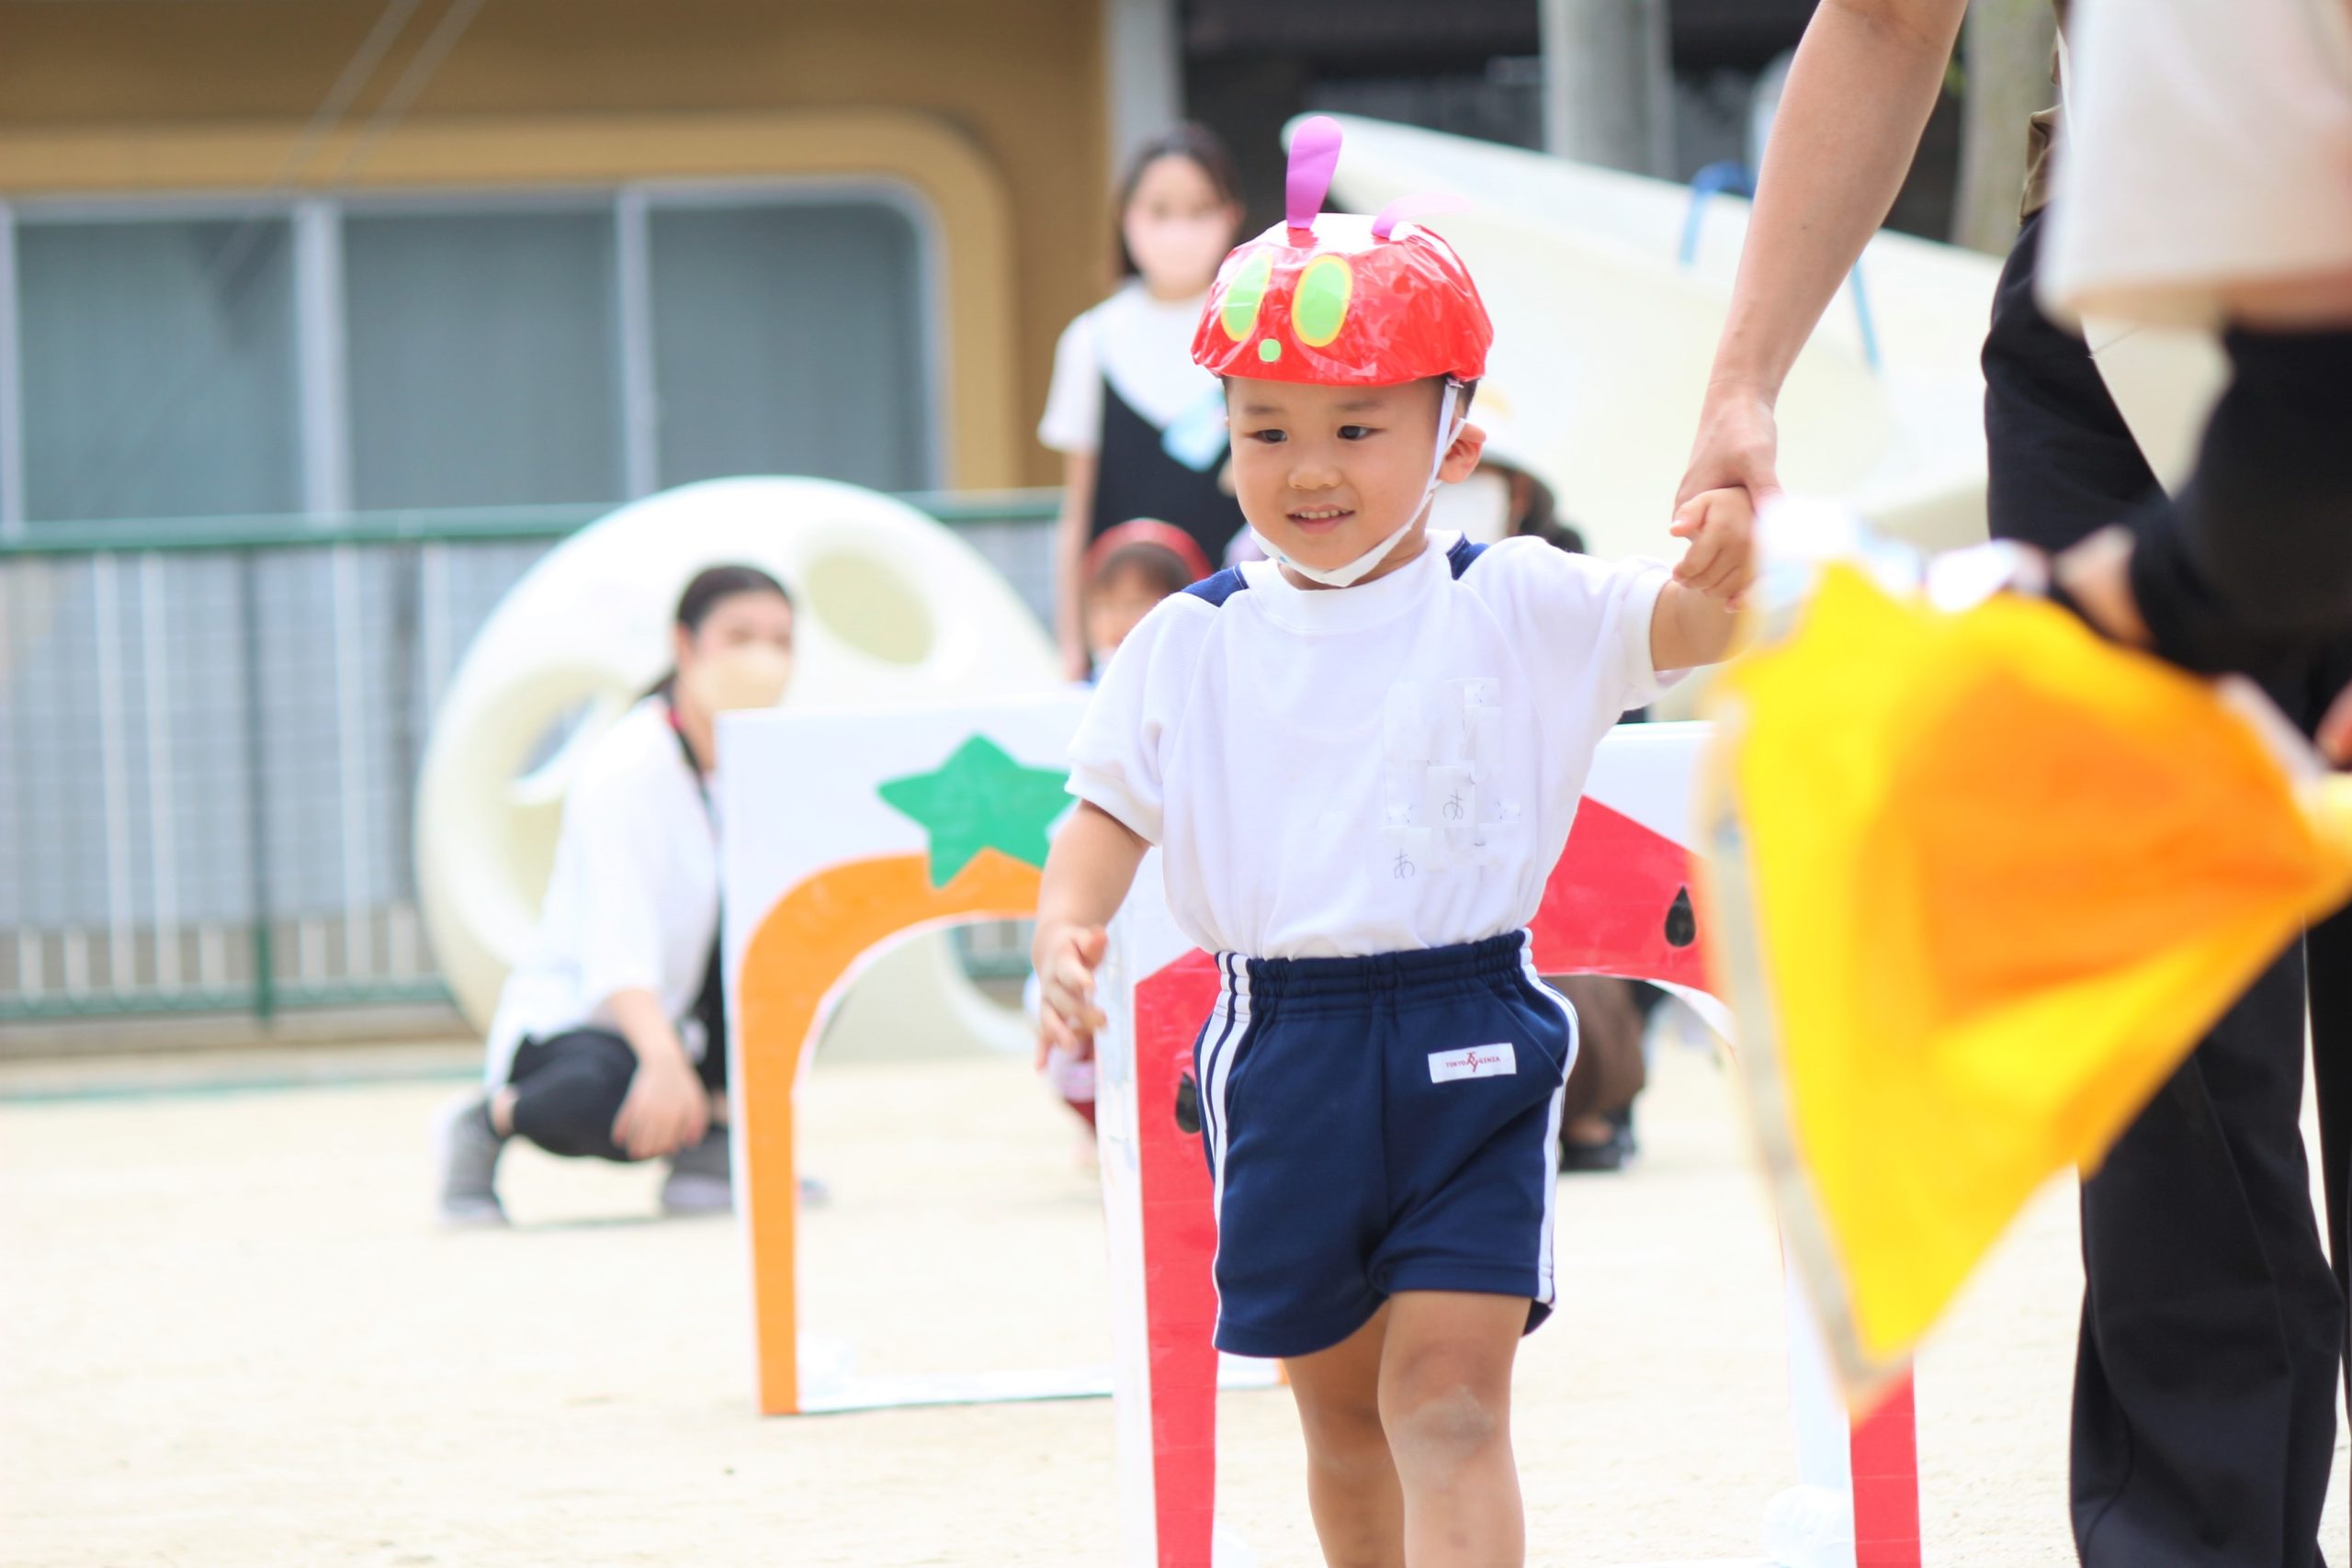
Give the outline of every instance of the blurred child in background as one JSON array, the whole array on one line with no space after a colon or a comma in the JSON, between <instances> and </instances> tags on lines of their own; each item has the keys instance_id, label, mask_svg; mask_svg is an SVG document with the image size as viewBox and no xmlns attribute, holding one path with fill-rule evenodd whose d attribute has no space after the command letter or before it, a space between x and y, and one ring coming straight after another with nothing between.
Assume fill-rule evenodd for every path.
<instances>
[{"instance_id":1,"label":"blurred child in background","mask_svg":"<svg viewBox=\"0 0 2352 1568\"><path fill-rule=\"evenodd\" d=\"M1164 521L1137 517L1119 524L1098 536L1084 557L1082 618L1090 661L1088 685L1127 636L1160 601L1211 575L1209 559L1193 537Z\"/></svg>"},{"instance_id":2,"label":"blurred child in background","mask_svg":"<svg viewBox=\"0 0 2352 1568\"><path fill-rule=\"evenodd\" d=\"M1083 683L1090 687L1121 644L1159 602L1210 575L1209 562L1197 542L1184 531L1155 518L1136 518L1119 523L1098 536L1084 557L1082 620L1091 667ZM1045 1053L1041 1066L1050 1086L1091 1128L1094 1118L1095 1087L1094 1064L1057 1050ZM1033 1021L1038 1016L1038 982L1033 974L1024 989L1024 1003Z\"/></svg>"}]
</instances>

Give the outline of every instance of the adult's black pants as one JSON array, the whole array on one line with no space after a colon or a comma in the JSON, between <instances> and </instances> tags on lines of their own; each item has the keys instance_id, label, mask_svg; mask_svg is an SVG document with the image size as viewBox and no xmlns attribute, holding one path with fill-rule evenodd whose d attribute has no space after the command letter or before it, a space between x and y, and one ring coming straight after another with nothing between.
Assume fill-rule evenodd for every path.
<instances>
[{"instance_id":1,"label":"adult's black pants","mask_svg":"<svg viewBox=\"0 0 2352 1568\"><path fill-rule=\"evenodd\" d=\"M516 1091L512 1123L514 1131L552 1154L627 1162L632 1157L615 1142L611 1131L639 1065L636 1054L620 1033L602 1029L583 1027L541 1041L526 1041L518 1049L509 1080ZM704 1086L717 1092L727 1086L726 1052L722 1041L707 1047L697 1070Z\"/></svg>"},{"instance_id":2,"label":"adult's black pants","mask_svg":"<svg viewBox=\"0 0 2352 1568\"><path fill-rule=\"evenodd\" d=\"M2344 1291L2320 1242L2300 1126L2305 1013L2305 951L2300 942L2257 979L2135 1121L2082 1190L2082 1243L2086 1279L2075 1391L2072 1450L2073 1523L2086 1568L2317 1568L2317 1531L2334 1450L2336 1390L2345 1337ZM1996 536L2057 550L2122 517L2158 488L2079 337L2049 322L2031 298L2041 220L2029 219L2001 278L1984 351L1991 530ZM2275 682L2273 694L2299 722L2314 723L2324 671ZM2323 1034L2320 1086L2332 1100L2329 1145L2344 1137L2341 1068ZM2322 1027L2333 1033L2352 1009L2345 975L2330 972L2323 984ZM2345 1147L2328 1148L2331 1207L2341 1260ZM2334 921L2312 939L2333 969L2352 946Z\"/></svg>"}]
</instances>

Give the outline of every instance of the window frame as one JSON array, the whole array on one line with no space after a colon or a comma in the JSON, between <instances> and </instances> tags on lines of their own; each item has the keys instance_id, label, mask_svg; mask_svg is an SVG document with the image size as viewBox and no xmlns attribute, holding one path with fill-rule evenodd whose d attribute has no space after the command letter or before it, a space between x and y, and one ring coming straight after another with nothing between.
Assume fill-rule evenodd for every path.
<instances>
[{"instance_id":1,"label":"window frame","mask_svg":"<svg viewBox=\"0 0 2352 1568\"><path fill-rule=\"evenodd\" d=\"M25 525L26 484L16 239L17 218L13 205L0 200L0 537L21 537Z\"/></svg>"},{"instance_id":2,"label":"window frame","mask_svg":"<svg viewBox=\"0 0 2352 1568\"><path fill-rule=\"evenodd\" d=\"M624 199L633 195L641 205L634 241L624 231L621 254L626 267L629 243L637 245L645 351L643 385L648 418L643 438L649 445L649 472L658 464L658 423L654 421L650 259L650 222L654 210L738 207L845 205L862 199L889 209L907 220L914 238L918 354L923 380L921 401L926 423L922 475L914 491L940 491L951 468L950 393L945 326L948 314L944 238L937 212L918 189L901 180L868 175L818 175L775 180L729 178L683 178L630 182L618 187Z\"/></svg>"},{"instance_id":3,"label":"window frame","mask_svg":"<svg viewBox=\"0 0 2352 1568\"><path fill-rule=\"evenodd\" d=\"M917 186L891 175L815 174L768 177L689 177L486 186L444 186L369 188L328 195L231 189L129 196L70 195L0 199L0 537L21 537L28 525L22 345L17 233L26 226L69 223L267 220L290 228L298 395L296 439L301 457L300 492L306 512L322 524L353 512L343 241L345 218L546 212L604 212L615 227L615 299L620 397L615 434L623 450L624 503L661 490L650 245L653 215L673 209L873 204L906 219L915 244L913 319L924 383L918 399L926 423L919 490L938 490L953 463L945 241L941 216Z\"/></svg>"}]
</instances>

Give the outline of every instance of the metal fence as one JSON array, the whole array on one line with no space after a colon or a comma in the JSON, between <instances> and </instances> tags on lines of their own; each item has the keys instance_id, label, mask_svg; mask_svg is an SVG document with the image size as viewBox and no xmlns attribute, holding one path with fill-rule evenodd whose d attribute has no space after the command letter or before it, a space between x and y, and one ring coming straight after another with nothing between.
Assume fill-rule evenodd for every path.
<instances>
[{"instance_id":1,"label":"metal fence","mask_svg":"<svg viewBox=\"0 0 2352 1568\"><path fill-rule=\"evenodd\" d=\"M413 787L439 696L469 640L508 589L554 545L607 507L362 515L324 525L296 517L33 526L0 539L0 1021L235 1008L266 1017L284 1008L440 999L446 996L420 927L413 873ZM910 496L985 555L1044 617L1050 591L1051 492L1020 491L972 497ZM1001 944L985 934L968 948L980 958Z\"/></svg>"}]
</instances>

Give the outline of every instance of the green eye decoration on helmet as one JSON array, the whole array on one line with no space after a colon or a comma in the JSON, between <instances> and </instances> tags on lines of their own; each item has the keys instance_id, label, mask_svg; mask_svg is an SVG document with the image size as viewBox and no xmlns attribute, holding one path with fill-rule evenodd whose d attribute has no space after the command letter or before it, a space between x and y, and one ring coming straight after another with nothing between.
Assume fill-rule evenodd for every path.
<instances>
[{"instance_id":1,"label":"green eye decoration on helmet","mask_svg":"<svg viewBox=\"0 0 2352 1568\"><path fill-rule=\"evenodd\" d=\"M1272 275L1272 258L1262 252L1245 260L1229 283L1220 314L1220 324L1227 336L1238 344L1246 341L1255 327Z\"/></svg>"},{"instance_id":2,"label":"green eye decoration on helmet","mask_svg":"<svg viewBox=\"0 0 2352 1568\"><path fill-rule=\"evenodd\" d=\"M1310 262L1299 276L1291 310L1295 335L1303 345L1320 348L1337 338L1344 326L1352 292L1352 269L1342 256L1327 254Z\"/></svg>"}]
</instances>

